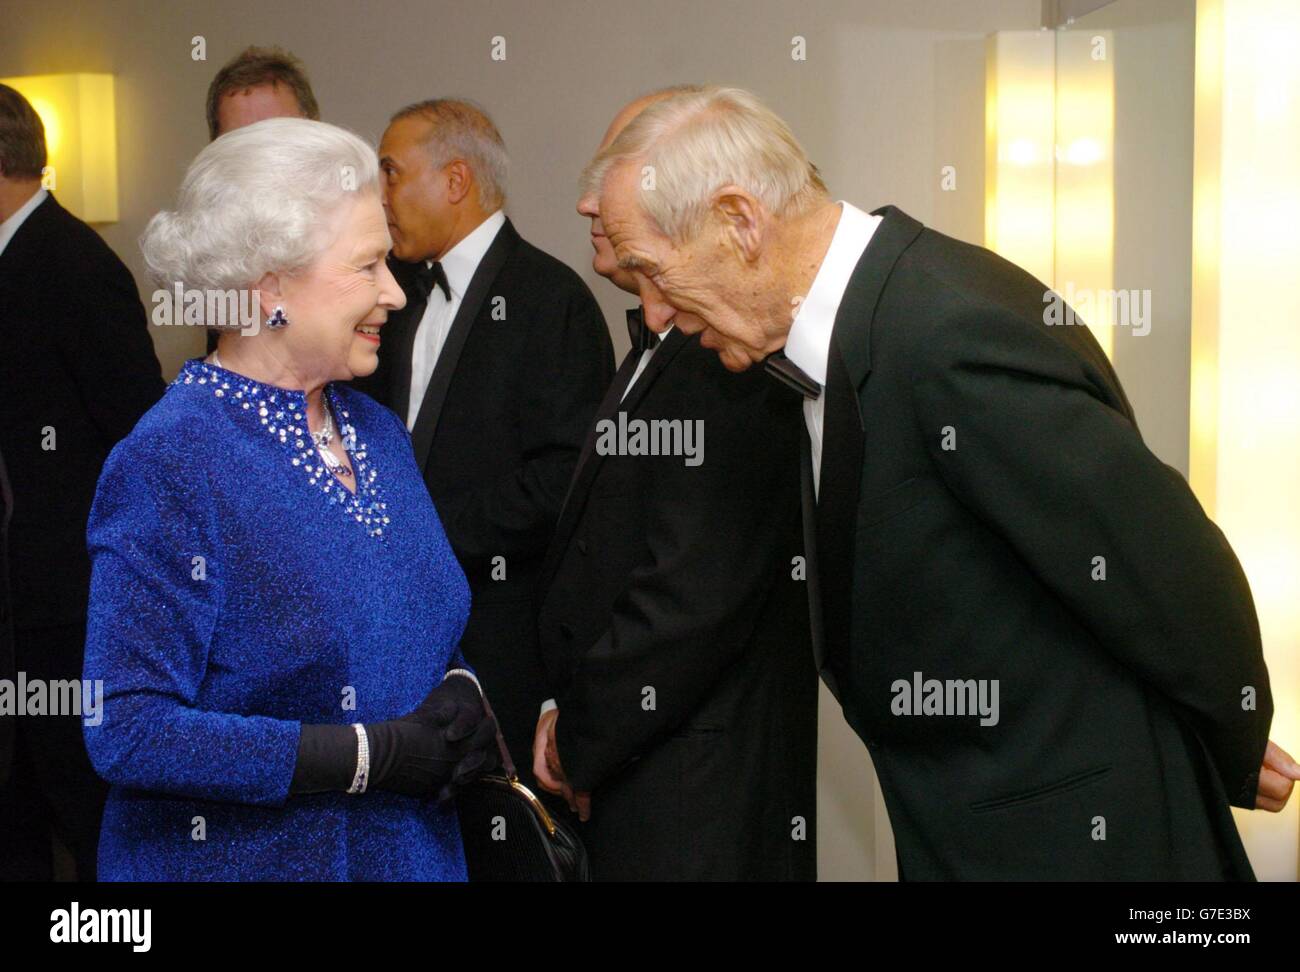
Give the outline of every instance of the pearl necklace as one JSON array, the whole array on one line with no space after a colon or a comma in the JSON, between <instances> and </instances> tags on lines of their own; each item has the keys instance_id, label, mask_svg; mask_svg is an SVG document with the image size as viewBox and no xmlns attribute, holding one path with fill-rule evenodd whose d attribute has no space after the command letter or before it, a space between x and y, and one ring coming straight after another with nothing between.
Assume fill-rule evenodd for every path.
<instances>
[{"instance_id":1,"label":"pearl necklace","mask_svg":"<svg viewBox=\"0 0 1300 972\"><path fill-rule=\"evenodd\" d=\"M352 476L352 469L342 463L329 447L334 435L334 427L327 402L322 402L322 408L324 415L324 425L320 431L308 431L322 460L331 473L348 477ZM215 349L211 358L212 364L219 368L225 369Z\"/></svg>"}]
</instances>

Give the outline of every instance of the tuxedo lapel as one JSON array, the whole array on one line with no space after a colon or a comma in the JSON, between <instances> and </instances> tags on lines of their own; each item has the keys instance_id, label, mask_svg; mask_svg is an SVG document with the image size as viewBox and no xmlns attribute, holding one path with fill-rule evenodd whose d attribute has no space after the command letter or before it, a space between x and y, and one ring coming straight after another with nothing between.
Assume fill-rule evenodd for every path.
<instances>
[{"instance_id":1,"label":"tuxedo lapel","mask_svg":"<svg viewBox=\"0 0 1300 972\"><path fill-rule=\"evenodd\" d=\"M538 592L543 595L559 563L560 557L567 545L577 521L577 514L583 505L597 464L589 461L593 457L599 422L613 414L635 370L639 353L634 349L626 355L617 372L598 409L581 451L561 509L542 569Z\"/></svg>"},{"instance_id":2,"label":"tuxedo lapel","mask_svg":"<svg viewBox=\"0 0 1300 972\"><path fill-rule=\"evenodd\" d=\"M615 412L622 411L632 413L655 383L659 376L687 340L687 336L675 328L668 335L661 339L659 347L654 350L644 372L627 393L625 398L615 403Z\"/></svg>"},{"instance_id":3,"label":"tuxedo lapel","mask_svg":"<svg viewBox=\"0 0 1300 972\"><path fill-rule=\"evenodd\" d=\"M414 266L390 258L389 266L407 298L407 305L385 325L383 340L387 346L384 350L390 362L387 393L389 405L405 425L409 411L413 348L415 335L427 307L427 301L412 283Z\"/></svg>"},{"instance_id":4,"label":"tuxedo lapel","mask_svg":"<svg viewBox=\"0 0 1300 972\"><path fill-rule=\"evenodd\" d=\"M627 412L630 416L689 337L679 330L675 329L662 339L643 372L631 389L627 391L642 354L633 348L625 358L599 407L577 463L543 567L539 591L544 592L572 535L585 504L589 490L604 458L595 449L599 424L603 420L616 420L619 412Z\"/></svg>"},{"instance_id":5,"label":"tuxedo lapel","mask_svg":"<svg viewBox=\"0 0 1300 972\"><path fill-rule=\"evenodd\" d=\"M858 496L863 461L864 433L857 395L837 342L833 337L828 362L828 379L826 388L824 436L817 508L817 556L823 612L824 666L835 677L826 681L835 690L846 683L851 611L852 574Z\"/></svg>"},{"instance_id":6,"label":"tuxedo lapel","mask_svg":"<svg viewBox=\"0 0 1300 972\"><path fill-rule=\"evenodd\" d=\"M837 339L850 382L854 389L859 388L870 370L870 342L871 324L883 289L900 256L924 229L923 225L895 207L887 206L876 210L871 214L883 217L854 270L837 313L833 331Z\"/></svg>"},{"instance_id":7,"label":"tuxedo lapel","mask_svg":"<svg viewBox=\"0 0 1300 972\"><path fill-rule=\"evenodd\" d=\"M854 270L837 311L828 356L823 443L816 516L816 553L822 610L822 653L818 661L825 680L838 699L849 677L856 525L864 458L864 426L859 403L859 391L871 371L870 342L872 321L883 289L899 258L923 230L922 224L889 205L872 213L883 217Z\"/></svg>"},{"instance_id":8,"label":"tuxedo lapel","mask_svg":"<svg viewBox=\"0 0 1300 972\"><path fill-rule=\"evenodd\" d=\"M412 431L412 444L419 469L424 470L427 464L441 411L457 365L470 331L495 280L521 238L507 218L475 271L441 350ZM409 389L411 354L406 354L407 384Z\"/></svg>"},{"instance_id":9,"label":"tuxedo lapel","mask_svg":"<svg viewBox=\"0 0 1300 972\"><path fill-rule=\"evenodd\" d=\"M801 429L800 444L802 530L804 544L805 576L808 598L810 630L815 666L835 698L840 699L837 681L826 666L826 647L818 549L816 492L812 471L811 445L806 423Z\"/></svg>"}]
</instances>

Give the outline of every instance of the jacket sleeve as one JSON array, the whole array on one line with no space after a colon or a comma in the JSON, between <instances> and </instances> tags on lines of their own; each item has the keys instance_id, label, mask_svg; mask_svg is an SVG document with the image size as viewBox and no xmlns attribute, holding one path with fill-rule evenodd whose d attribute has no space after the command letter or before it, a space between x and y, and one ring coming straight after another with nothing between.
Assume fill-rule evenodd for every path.
<instances>
[{"instance_id":1,"label":"jacket sleeve","mask_svg":"<svg viewBox=\"0 0 1300 972\"><path fill-rule=\"evenodd\" d=\"M301 730L299 722L199 708L197 701L208 665L208 650L221 609L224 572L238 567L224 563L204 478L159 450L140 448L133 437L115 447L103 470L89 521L88 542L93 567L83 676L91 684L102 683L103 703L100 722L83 726L87 750L97 772L111 784L156 792L245 804L280 805L287 799Z\"/></svg>"},{"instance_id":2,"label":"jacket sleeve","mask_svg":"<svg viewBox=\"0 0 1300 972\"><path fill-rule=\"evenodd\" d=\"M553 316L530 322L527 386L521 398L518 416L523 460L514 470L470 493L440 501L439 512L452 545L467 570L485 568L494 556L537 558L544 556L589 426L613 374L613 349L602 313L590 292L576 278L563 301L556 304Z\"/></svg>"},{"instance_id":3,"label":"jacket sleeve","mask_svg":"<svg viewBox=\"0 0 1300 972\"><path fill-rule=\"evenodd\" d=\"M401 418L389 407L376 403L372 408L377 417L388 425L394 448L404 450L400 460L407 466L406 475L416 482L422 482L421 474L414 457L410 433ZM464 669L479 677L474 667L468 662L458 641L448 661L447 670L456 669ZM435 515L441 529L442 522L439 510L435 509ZM453 554L449 554L449 558L454 565L458 562Z\"/></svg>"},{"instance_id":4,"label":"jacket sleeve","mask_svg":"<svg viewBox=\"0 0 1300 972\"><path fill-rule=\"evenodd\" d=\"M912 388L916 422L937 470L953 494L1013 547L1046 588L1059 597L1110 653L1154 689L1178 704L1201 736L1232 804L1252 808L1273 709L1255 610L1246 577L1223 534L1205 514L1185 480L1151 453L1120 406L1117 385L1033 322L1021 320L995 308L971 306L918 343Z\"/></svg>"},{"instance_id":5,"label":"jacket sleeve","mask_svg":"<svg viewBox=\"0 0 1300 972\"><path fill-rule=\"evenodd\" d=\"M724 373L716 360L710 360L707 375L682 375L680 379L709 384L708 394L700 395L701 411L684 419L703 419L705 448L701 465L688 468L681 457L642 458L655 466L640 509L646 518L646 556L614 603L609 626L583 656L567 686L558 693L557 750L567 778L578 791L591 791L619 768L686 724L751 640L756 616L764 597L792 567L782 542L799 516L796 463L800 416L794 396L775 395L761 370L739 376ZM653 689L653 708L648 707L646 689Z\"/></svg>"}]
</instances>

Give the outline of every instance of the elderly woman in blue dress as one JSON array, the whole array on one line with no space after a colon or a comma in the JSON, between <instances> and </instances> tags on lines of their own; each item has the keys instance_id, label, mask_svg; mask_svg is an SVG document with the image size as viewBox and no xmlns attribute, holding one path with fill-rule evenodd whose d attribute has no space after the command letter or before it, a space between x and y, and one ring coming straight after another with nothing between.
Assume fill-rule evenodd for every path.
<instances>
[{"instance_id":1,"label":"elderly woman in blue dress","mask_svg":"<svg viewBox=\"0 0 1300 972\"><path fill-rule=\"evenodd\" d=\"M87 529L93 572L84 675L106 687L103 723L84 730L96 770L113 785L101 828L100 877L111 880L464 880L466 867L452 798L458 787L494 763L495 726L457 646L468 615L469 592L414 461L407 430L395 414L341 382L374 371L382 324L406 300L384 262L390 244L373 150L350 132L319 122L281 117L238 129L215 141L196 158L185 177L177 210L154 216L141 243L157 279L207 291L257 290L263 327L224 331L213 356L188 361L163 398L109 455Z\"/></svg>"}]
</instances>

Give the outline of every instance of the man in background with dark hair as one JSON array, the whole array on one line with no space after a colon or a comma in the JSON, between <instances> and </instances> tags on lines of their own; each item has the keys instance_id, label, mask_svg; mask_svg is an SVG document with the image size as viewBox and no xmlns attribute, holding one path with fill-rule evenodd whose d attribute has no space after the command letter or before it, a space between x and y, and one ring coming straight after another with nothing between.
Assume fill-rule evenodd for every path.
<instances>
[{"instance_id":1,"label":"man in background with dark hair","mask_svg":"<svg viewBox=\"0 0 1300 972\"><path fill-rule=\"evenodd\" d=\"M320 120L318 105L301 61L292 54L278 47L261 48L251 45L227 62L213 78L207 93L206 114L210 141L225 133L269 118L282 117L299 117ZM207 352L215 351L218 335L210 329L206 334Z\"/></svg>"},{"instance_id":2,"label":"man in background with dark hair","mask_svg":"<svg viewBox=\"0 0 1300 972\"><path fill-rule=\"evenodd\" d=\"M208 89L206 111L210 140L214 140L224 133L268 118L279 117L301 117L319 121L319 108L302 63L294 55L277 47L261 48L250 46L225 64L214 77Z\"/></svg>"},{"instance_id":3,"label":"man in background with dark hair","mask_svg":"<svg viewBox=\"0 0 1300 972\"><path fill-rule=\"evenodd\" d=\"M111 448L162 395L164 384L134 280L123 263L91 228L68 212L40 185L47 158L44 125L27 100L11 87L0 85L0 444L13 494L8 534L15 673L24 673L28 686L44 681L53 704L55 683L81 679L90 567L85 540L87 518L102 465ZM71 850L79 880L93 880L105 785L95 774L85 752L80 714L31 714L17 716L11 779L0 790L0 880L51 880L54 875L53 834Z\"/></svg>"}]
</instances>

